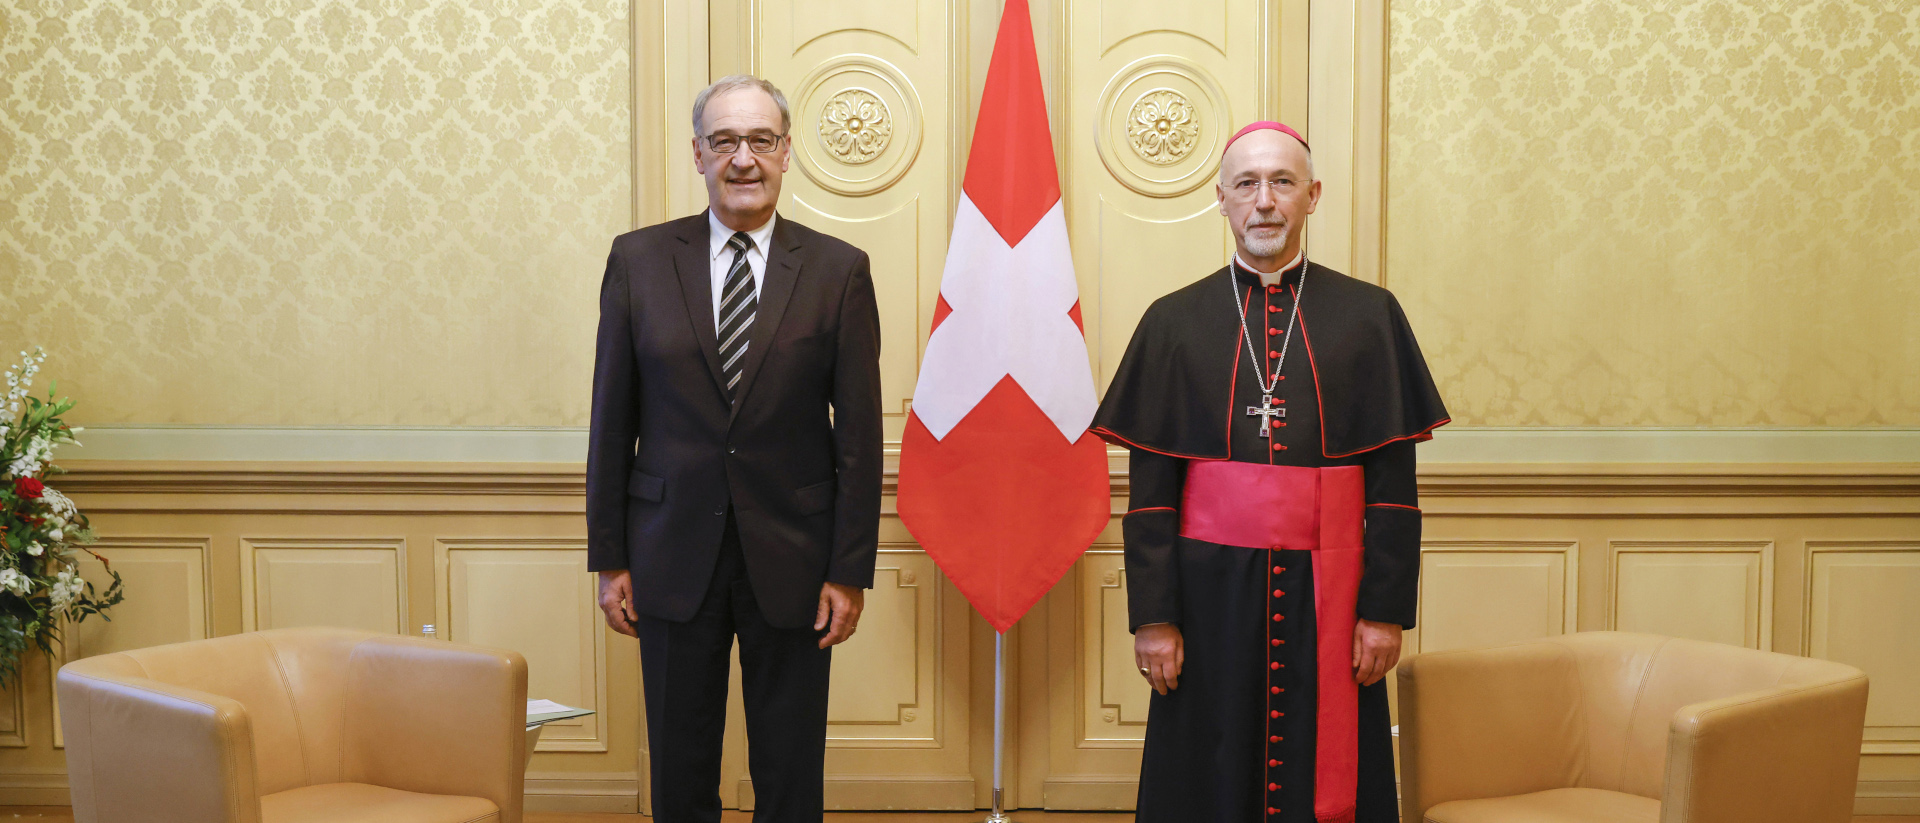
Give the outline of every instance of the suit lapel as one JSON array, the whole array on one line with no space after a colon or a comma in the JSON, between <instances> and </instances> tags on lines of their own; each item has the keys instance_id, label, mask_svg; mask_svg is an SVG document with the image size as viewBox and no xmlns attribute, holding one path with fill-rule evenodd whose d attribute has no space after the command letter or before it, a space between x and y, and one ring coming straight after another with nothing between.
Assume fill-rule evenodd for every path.
<instances>
[{"instance_id":1,"label":"suit lapel","mask_svg":"<svg viewBox=\"0 0 1920 823\"><path fill-rule=\"evenodd\" d=\"M717 332L714 322L711 289L710 228L704 211L699 217L690 219L680 237L682 245L673 258L691 324L716 388L724 395L725 382L717 347Z\"/></svg>"},{"instance_id":2,"label":"suit lapel","mask_svg":"<svg viewBox=\"0 0 1920 823\"><path fill-rule=\"evenodd\" d=\"M741 377L741 384L733 404L730 419L735 418L752 388L788 306L800 273L801 266L799 254L802 244L791 223L783 218L777 222L770 240L767 265ZM712 359L717 363L717 352Z\"/></svg>"}]
</instances>

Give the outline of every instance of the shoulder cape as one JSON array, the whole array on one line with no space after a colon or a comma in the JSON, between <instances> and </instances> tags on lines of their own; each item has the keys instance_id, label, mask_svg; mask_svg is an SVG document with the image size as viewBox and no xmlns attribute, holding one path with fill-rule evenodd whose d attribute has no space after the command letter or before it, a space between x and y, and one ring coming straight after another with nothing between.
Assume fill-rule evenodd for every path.
<instances>
[{"instance_id":1,"label":"shoulder cape","mask_svg":"<svg viewBox=\"0 0 1920 823\"><path fill-rule=\"evenodd\" d=\"M1226 459L1233 411L1233 383L1245 357L1229 267L1155 301L1140 321L1090 429L1110 443L1193 459ZM1323 456L1332 459L1362 453L1398 440L1424 440L1450 420L1402 310L1390 291L1309 262L1297 341L1311 365L1319 404Z\"/></svg>"}]
</instances>

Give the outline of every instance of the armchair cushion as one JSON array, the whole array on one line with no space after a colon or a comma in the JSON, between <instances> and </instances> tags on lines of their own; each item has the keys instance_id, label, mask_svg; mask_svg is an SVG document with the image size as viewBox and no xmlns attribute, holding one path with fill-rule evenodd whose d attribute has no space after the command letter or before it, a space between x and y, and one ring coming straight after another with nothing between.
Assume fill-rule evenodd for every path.
<instances>
[{"instance_id":1,"label":"armchair cushion","mask_svg":"<svg viewBox=\"0 0 1920 823\"><path fill-rule=\"evenodd\" d=\"M1452 801L1435 806L1426 813L1423 823L1658 823L1661 815L1660 803L1652 799L1630 794L1585 788L1563 788L1507 797Z\"/></svg>"},{"instance_id":2,"label":"armchair cushion","mask_svg":"<svg viewBox=\"0 0 1920 823\"><path fill-rule=\"evenodd\" d=\"M300 788L261 797L263 820L267 823L499 823L499 813L495 804L481 798L423 794L357 783L333 783Z\"/></svg>"}]
</instances>

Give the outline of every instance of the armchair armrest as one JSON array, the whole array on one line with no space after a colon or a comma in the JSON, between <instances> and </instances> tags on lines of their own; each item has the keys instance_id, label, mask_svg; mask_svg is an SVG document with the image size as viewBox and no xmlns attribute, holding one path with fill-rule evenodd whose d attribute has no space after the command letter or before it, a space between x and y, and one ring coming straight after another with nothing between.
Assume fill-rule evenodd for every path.
<instances>
[{"instance_id":1,"label":"armchair armrest","mask_svg":"<svg viewBox=\"0 0 1920 823\"><path fill-rule=\"evenodd\" d=\"M501 823L521 823L526 752L525 719L527 668L523 657L513 652L398 636L372 638L356 644L348 666L344 750L346 780L423 793L480 797L490 800L501 810Z\"/></svg>"},{"instance_id":2,"label":"armchair armrest","mask_svg":"<svg viewBox=\"0 0 1920 823\"><path fill-rule=\"evenodd\" d=\"M1578 712L1580 687L1574 657L1564 646L1550 642L1532 642L1492 648L1420 654L1401 661L1398 667L1403 821L1420 821L1432 806L1455 800L1501 797L1574 786L1585 761L1584 728Z\"/></svg>"},{"instance_id":3,"label":"armchair armrest","mask_svg":"<svg viewBox=\"0 0 1920 823\"><path fill-rule=\"evenodd\" d=\"M1844 823L1852 818L1868 689L1866 674L1853 670L1837 679L1790 685L1685 706L1676 712L1669 729L1662 823Z\"/></svg>"},{"instance_id":4,"label":"armchair armrest","mask_svg":"<svg viewBox=\"0 0 1920 823\"><path fill-rule=\"evenodd\" d=\"M158 823L259 823L260 817L252 727L244 706L233 699L137 677L115 677L86 673L83 662L63 667L57 681L75 820L79 823L95 823L102 820L140 820Z\"/></svg>"}]
</instances>

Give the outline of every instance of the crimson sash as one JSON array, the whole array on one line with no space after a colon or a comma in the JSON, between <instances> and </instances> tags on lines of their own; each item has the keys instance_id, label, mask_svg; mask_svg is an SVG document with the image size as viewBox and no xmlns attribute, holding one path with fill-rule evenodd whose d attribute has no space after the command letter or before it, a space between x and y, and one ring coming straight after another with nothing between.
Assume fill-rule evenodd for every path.
<instances>
[{"instance_id":1,"label":"crimson sash","mask_svg":"<svg viewBox=\"0 0 1920 823\"><path fill-rule=\"evenodd\" d=\"M1363 468L1356 466L1317 468L1266 465L1222 460L1190 461L1181 511L1181 535L1213 544L1270 550L1304 550L1313 552L1317 663L1317 718L1315 788L1315 819L1321 823L1349 823L1354 819L1358 770L1358 691L1351 664L1358 590L1363 568L1364 489ZM1277 658L1278 646L1267 650ZM1270 757L1262 767L1276 763Z\"/></svg>"}]
</instances>

